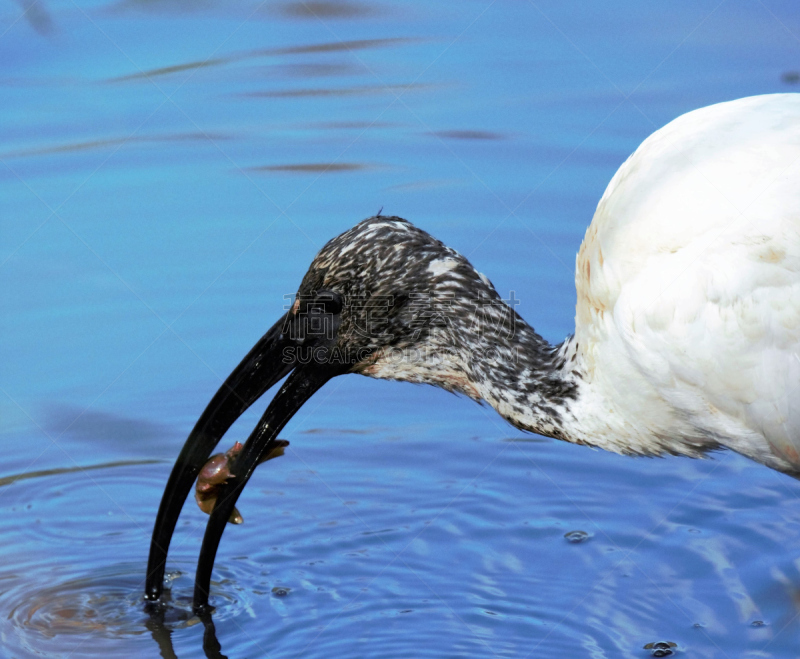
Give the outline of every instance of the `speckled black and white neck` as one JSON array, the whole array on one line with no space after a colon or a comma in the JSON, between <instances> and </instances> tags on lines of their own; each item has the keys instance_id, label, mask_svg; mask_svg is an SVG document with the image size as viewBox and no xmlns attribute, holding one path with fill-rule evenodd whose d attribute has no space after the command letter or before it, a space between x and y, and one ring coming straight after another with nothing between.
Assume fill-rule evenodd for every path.
<instances>
[{"instance_id":1,"label":"speckled black and white neck","mask_svg":"<svg viewBox=\"0 0 800 659\"><path fill-rule=\"evenodd\" d=\"M371 217L331 241L318 253L301 285L298 295L311 295L322 289L334 290L345 298L339 331L339 347L343 351L361 350L364 358L357 361L351 371L372 377L435 385L486 402L517 428L559 438L582 442L581 437L570 437L563 421L578 393L579 372L575 368L572 341L552 347L507 304L484 275L476 271L464 256L399 217Z\"/></svg>"}]
</instances>

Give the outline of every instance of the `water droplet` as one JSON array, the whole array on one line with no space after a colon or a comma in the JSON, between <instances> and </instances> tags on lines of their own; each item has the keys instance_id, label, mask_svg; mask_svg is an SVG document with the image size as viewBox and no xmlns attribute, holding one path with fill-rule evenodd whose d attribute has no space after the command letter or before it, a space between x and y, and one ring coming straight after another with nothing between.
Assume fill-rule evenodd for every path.
<instances>
[{"instance_id":1,"label":"water droplet","mask_svg":"<svg viewBox=\"0 0 800 659\"><path fill-rule=\"evenodd\" d=\"M574 530L564 534L564 538L566 538L568 542L573 543L581 543L586 541L591 538L591 534L581 530Z\"/></svg>"},{"instance_id":2,"label":"water droplet","mask_svg":"<svg viewBox=\"0 0 800 659\"><path fill-rule=\"evenodd\" d=\"M289 594L291 588L285 587L275 586L277 587L273 587L271 592L275 595L279 597L284 597Z\"/></svg>"}]
</instances>

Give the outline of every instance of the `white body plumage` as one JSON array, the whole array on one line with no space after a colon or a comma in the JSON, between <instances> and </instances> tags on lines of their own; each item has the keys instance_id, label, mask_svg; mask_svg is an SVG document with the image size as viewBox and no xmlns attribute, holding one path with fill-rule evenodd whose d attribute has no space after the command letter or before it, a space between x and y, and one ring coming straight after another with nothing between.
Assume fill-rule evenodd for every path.
<instances>
[{"instance_id":1,"label":"white body plumage","mask_svg":"<svg viewBox=\"0 0 800 659\"><path fill-rule=\"evenodd\" d=\"M564 438L622 453L698 455L715 446L725 446L780 471L800 472L800 94L776 94L742 99L697 110L681 116L649 137L617 171L600 202L576 260L576 334L560 348L567 359L566 369L580 373L576 398L563 413Z\"/></svg>"}]
</instances>

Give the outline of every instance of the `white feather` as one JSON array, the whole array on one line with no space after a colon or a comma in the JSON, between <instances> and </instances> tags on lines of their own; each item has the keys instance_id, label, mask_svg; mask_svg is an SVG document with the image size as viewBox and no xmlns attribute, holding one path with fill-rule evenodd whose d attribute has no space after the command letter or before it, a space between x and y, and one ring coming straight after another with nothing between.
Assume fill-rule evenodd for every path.
<instances>
[{"instance_id":1,"label":"white feather","mask_svg":"<svg viewBox=\"0 0 800 659\"><path fill-rule=\"evenodd\" d=\"M691 454L718 443L780 470L800 470L800 149L800 94L782 94L747 98L700 109L683 115L649 137L615 174L601 200L578 255L576 266L577 303L574 342L583 381L566 430L571 438L621 452Z\"/></svg>"}]
</instances>

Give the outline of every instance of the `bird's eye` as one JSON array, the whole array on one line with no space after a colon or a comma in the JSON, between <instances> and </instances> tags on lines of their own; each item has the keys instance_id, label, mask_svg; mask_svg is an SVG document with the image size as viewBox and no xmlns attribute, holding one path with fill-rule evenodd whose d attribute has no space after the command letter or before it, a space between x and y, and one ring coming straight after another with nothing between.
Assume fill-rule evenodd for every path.
<instances>
[{"instance_id":1,"label":"bird's eye","mask_svg":"<svg viewBox=\"0 0 800 659\"><path fill-rule=\"evenodd\" d=\"M395 292L391 297L392 301L392 305L395 310L402 308L409 301L410 297L409 293L404 291L402 292Z\"/></svg>"},{"instance_id":2,"label":"bird's eye","mask_svg":"<svg viewBox=\"0 0 800 659\"><path fill-rule=\"evenodd\" d=\"M336 314L340 313L343 305L343 299L341 295L330 290L322 289L317 292L315 302L320 306L324 308L324 312L330 314Z\"/></svg>"}]
</instances>

